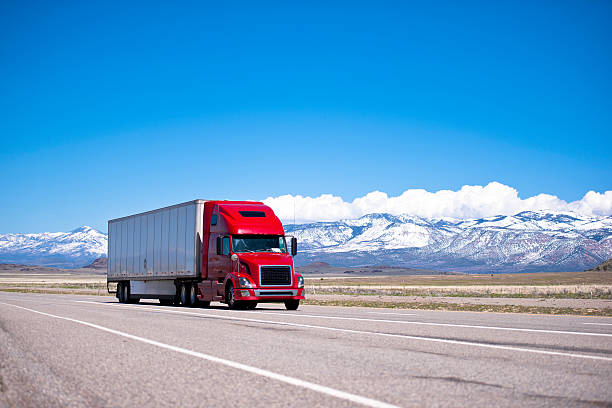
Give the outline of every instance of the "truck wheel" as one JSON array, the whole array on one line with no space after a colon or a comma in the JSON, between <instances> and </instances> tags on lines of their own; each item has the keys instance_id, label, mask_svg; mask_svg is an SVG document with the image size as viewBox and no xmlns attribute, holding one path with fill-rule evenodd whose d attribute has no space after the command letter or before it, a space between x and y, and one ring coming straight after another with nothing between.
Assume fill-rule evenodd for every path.
<instances>
[{"instance_id":1,"label":"truck wheel","mask_svg":"<svg viewBox=\"0 0 612 408\"><path fill-rule=\"evenodd\" d=\"M299 306L300 301L298 300L288 300L284 302L287 310L297 310Z\"/></svg>"},{"instance_id":2,"label":"truck wheel","mask_svg":"<svg viewBox=\"0 0 612 408\"><path fill-rule=\"evenodd\" d=\"M191 307L195 307L198 306L199 300L197 296L197 283L193 283L190 285L189 298L189 303Z\"/></svg>"},{"instance_id":3,"label":"truck wheel","mask_svg":"<svg viewBox=\"0 0 612 408\"><path fill-rule=\"evenodd\" d=\"M123 292L123 283L121 282L119 282L117 286L117 297L120 303L124 303Z\"/></svg>"},{"instance_id":4,"label":"truck wheel","mask_svg":"<svg viewBox=\"0 0 612 408\"><path fill-rule=\"evenodd\" d=\"M230 309L234 309L234 310L239 308L239 304L240 303L235 300L235 291L233 285L230 284L227 289L226 292L226 302L229 308Z\"/></svg>"},{"instance_id":5,"label":"truck wheel","mask_svg":"<svg viewBox=\"0 0 612 408\"><path fill-rule=\"evenodd\" d=\"M184 283L181 283L180 290L180 304L184 306L188 306L189 304L188 286Z\"/></svg>"},{"instance_id":6,"label":"truck wheel","mask_svg":"<svg viewBox=\"0 0 612 408\"><path fill-rule=\"evenodd\" d=\"M182 286L180 282L176 282L178 283L175 283L176 288L176 292L173 298L172 299L172 303L174 306L178 306L182 303L180 303L180 298L181 286Z\"/></svg>"},{"instance_id":7,"label":"truck wheel","mask_svg":"<svg viewBox=\"0 0 612 408\"><path fill-rule=\"evenodd\" d=\"M129 282L124 282L123 289L123 297L124 303L129 303L130 301L130 295L129 291L130 287Z\"/></svg>"}]
</instances>

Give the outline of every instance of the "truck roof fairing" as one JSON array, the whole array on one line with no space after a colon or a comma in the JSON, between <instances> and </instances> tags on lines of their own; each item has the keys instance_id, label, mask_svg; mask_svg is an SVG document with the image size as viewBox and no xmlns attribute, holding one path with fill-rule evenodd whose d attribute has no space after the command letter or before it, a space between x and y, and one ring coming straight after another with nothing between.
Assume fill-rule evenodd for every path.
<instances>
[{"instance_id":1,"label":"truck roof fairing","mask_svg":"<svg viewBox=\"0 0 612 408\"><path fill-rule=\"evenodd\" d=\"M285 234L281 221L274 213L271 208L262 203L218 203L219 213L223 214L228 224L229 234L252 234L281 235Z\"/></svg>"}]
</instances>

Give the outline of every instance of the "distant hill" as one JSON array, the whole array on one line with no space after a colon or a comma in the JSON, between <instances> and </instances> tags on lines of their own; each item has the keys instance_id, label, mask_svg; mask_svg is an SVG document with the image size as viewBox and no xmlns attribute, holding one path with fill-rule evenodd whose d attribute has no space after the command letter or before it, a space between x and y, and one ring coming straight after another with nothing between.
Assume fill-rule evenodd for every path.
<instances>
[{"instance_id":1,"label":"distant hill","mask_svg":"<svg viewBox=\"0 0 612 408\"><path fill-rule=\"evenodd\" d=\"M612 258L604 262L594 268L590 269L592 271L612 271Z\"/></svg>"},{"instance_id":2,"label":"distant hill","mask_svg":"<svg viewBox=\"0 0 612 408\"><path fill-rule=\"evenodd\" d=\"M102 257L95 259L92 263L86 266L83 267L85 268L100 269L106 270L107 268L108 262L108 258L106 257Z\"/></svg>"},{"instance_id":3,"label":"distant hill","mask_svg":"<svg viewBox=\"0 0 612 408\"><path fill-rule=\"evenodd\" d=\"M397 276L420 275L456 274L449 272L441 272L433 270L412 268L408 268L387 266L372 266L352 267L332 266L324 262L314 262L304 266L297 266L296 271L306 276L311 275L340 276L350 277L355 276Z\"/></svg>"},{"instance_id":4,"label":"distant hill","mask_svg":"<svg viewBox=\"0 0 612 408\"><path fill-rule=\"evenodd\" d=\"M106 269L90 268L74 268L66 269L48 266L32 265L25 265L4 263L0 263L0 274L33 275L55 275L59 274L64 275L98 275L102 276L106 275Z\"/></svg>"}]
</instances>

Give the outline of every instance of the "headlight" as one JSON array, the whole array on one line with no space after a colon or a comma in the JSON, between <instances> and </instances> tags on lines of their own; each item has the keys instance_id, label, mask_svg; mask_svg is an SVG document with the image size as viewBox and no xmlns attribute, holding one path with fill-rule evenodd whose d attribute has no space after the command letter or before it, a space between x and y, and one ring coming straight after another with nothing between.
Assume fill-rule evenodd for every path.
<instances>
[{"instance_id":1,"label":"headlight","mask_svg":"<svg viewBox=\"0 0 612 408\"><path fill-rule=\"evenodd\" d=\"M240 287L249 288L253 288L254 286L247 278L243 277L239 277L239 285Z\"/></svg>"},{"instance_id":2,"label":"headlight","mask_svg":"<svg viewBox=\"0 0 612 408\"><path fill-rule=\"evenodd\" d=\"M298 288L304 288L304 278L301 276L299 276L298 279Z\"/></svg>"}]
</instances>

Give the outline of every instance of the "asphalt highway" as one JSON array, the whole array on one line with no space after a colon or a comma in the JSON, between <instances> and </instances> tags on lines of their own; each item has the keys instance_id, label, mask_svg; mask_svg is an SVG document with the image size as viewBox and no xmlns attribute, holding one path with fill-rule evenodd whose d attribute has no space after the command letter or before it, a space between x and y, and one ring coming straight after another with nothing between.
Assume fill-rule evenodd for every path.
<instances>
[{"instance_id":1,"label":"asphalt highway","mask_svg":"<svg viewBox=\"0 0 612 408\"><path fill-rule=\"evenodd\" d=\"M464 407L469 406L612 406L612 319L588 317L306 306L290 313L280 304L263 305L252 311L230 311L218 303L207 309L163 306L154 301L131 305L120 304L111 297L0 293L0 406L12 407L99 406L263 407L428 406Z\"/></svg>"}]
</instances>

